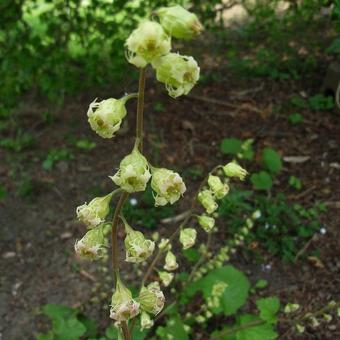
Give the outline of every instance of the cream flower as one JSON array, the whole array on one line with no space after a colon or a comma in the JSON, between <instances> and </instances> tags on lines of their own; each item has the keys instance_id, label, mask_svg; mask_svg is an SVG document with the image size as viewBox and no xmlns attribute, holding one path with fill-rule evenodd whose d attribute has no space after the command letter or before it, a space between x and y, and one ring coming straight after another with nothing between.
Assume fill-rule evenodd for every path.
<instances>
[{"instance_id":1,"label":"cream flower","mask_svg":"<svg viewBox=\"0 0 340 340\"><path fill-rule=\"evenodd\" d=\"M154 321L153 321L148 313L144 311L142 311L141 314L141 330L148 329L149 329L154 325Z\"/></svg>"},{"instance_id":2,"label":"cream flower","mask_svg":"<svg viewBox=\"0 0 340 340\"><path fill-rule=\"evenodd\" d=\"M139 297L139 301L142 309L147 312L156 315L163 309L165 301L165 298L163 293L160 289L159 285L157 286L151 283L151 284L146 287L143 287L140 293Z\"/></svg>"},{"instance_id":3,"label":"cream flower","mask_svg":"<svg viewBox=\"0 0 340 340\"><path fill-rule=\"evenodd\" d=\"M117 100L117 99L112 98L98 102L95 99L90 105L87 114L90 125L93 131L94 131L100 136L104 138L112 138L119 129L121 125L123 119L126 115L127 112L125 106L126 98L122 98Z\"/></svg>"},{"instance_id":4,"label":"cream flower","mask_svg":"<svg viewBox=\"0 0 340 340\"><path fill-rule=\"evenodd\" d=\"M153 241L145 239L143 233L133 230L125 221L125 229L127 234L124 242L126 250L126 261L128 262L139 263L144 261L151 256L153 252L155 247L155 243Z\"/></svg>"},{"instance_id":5,"label":"cream flower","mask_svg":"<svg viewBox=\"0 0 340 340\"><path fill-rule=\"evenodd\" d=\"M151 21L143 21L131 34L126 41L125 45L127 48L127 58L129 62L140 68L144 67L150 62L156 58L160 57L170 52L171 46L171 39L165 32L163 28L159 23Z\"/></svg>"},{"instance_id":6,"label":"cream flower","mask_svg":"<svg viewBox=\"0 0 340 340\"><path fill-rule=\"evenodd\" d=\"M182 179L179 174L171 170L163 168L158 168L152 171L152 175L151 186L156 194L155 199L155 206L163 206L168 203L172 204L176 202L183 194L186 190L186 187Z\"/></svg>"},{"instance_id":7,"label":"cream flower","mask_svg":"<svg viewBox=\"0 0 340 340\"><path fill-rule=\"evenodd\" d=\"M135 147L132 152L128 155L121 161L119 170L114 176L110 176L114 183L119 186L128 193L143 191L145 190L147 182L148 182L151 176L149 169L148 163L145 157L140 153L136 147Z\"/></svg>"},{"instance_id":8,"label":"cream flower","mask_svg":"<svg viewBox=\"0 0 340 340\"><path fill-rule=\"evenodd\" d=\"M84 204L76 208L77 217L79 220L86 224L89 228L93 228L100 224L104 222L105 218L109 212L109 206L113 193L107 194L109 195L94 198L89 204Z\"/></svg>"},{"instance_id":9,"label":"cream flower","mask_svg":"<svg viewBox=\"0 0 340 340\"><path fill-rule=\"evenodd\" d=\"M167 90L169 95L174 98L178 97L182 95L187 95L195 85L199 78L200 69L197 63L193 57L187 56L183 56L179 54L175 53L170 53L154 61L153 66L156 70L156 74L157 80L165 84Z\"/></svg>"},{"instance_id":10,"label":"cream flower","mask_svg":"<svg viewBox=\"0 0 340 340\"><path fill-rule=\"evenodd\" d=\"M159 277L161 281L165 287L169 286L172 281L174 277L174 275L173 273L169 273L165 271L160 271L158 272L159 276Z\"/></svg>"},{"instance_id":11,"label":"cream flower","mask_svg":"<svg viewBox=\"0 0 340 340\"><path fill-rule=\"evenodd\" d=\"M123 321L127 321L132 318L139 314L139 310L140 304L132 298L132 294L130 290L126 287L124 285L118 276L117 282L116 289L112 297L111 307L110 312L110 318L111 318L119 322Z\"/></svg>"},{"instance_id":12,"label":"cream flower","mask_svg":"<svg viewBox=\"0 0 340 340\"><path fill-rule=\"evenodd\" d=\"M103 255L103 251L106 244L106 240L104 235L102 225L88 231L82 239L76 242L74 247L76 252L79 257L90 260L95 260L101 258Z\"/></svg>"}]
</instances>

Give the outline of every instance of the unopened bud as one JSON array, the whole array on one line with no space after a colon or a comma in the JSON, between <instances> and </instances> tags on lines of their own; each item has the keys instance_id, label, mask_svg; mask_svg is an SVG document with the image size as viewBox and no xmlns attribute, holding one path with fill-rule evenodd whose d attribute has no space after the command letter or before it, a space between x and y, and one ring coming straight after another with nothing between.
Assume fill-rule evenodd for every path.
<instances>
[{"instance_id":1,"label":"unopened bud","mask_svg":"<svg viewBox=\"0 0 340 340\"><path fill-rule=\"evenodd\" d=\"M188 11L179 5L174 6L162 8L157 11L157 15L159 16L161 24L168 33L172 36L179 39L191 39L197 36L203 31L203 27L196 15Z\"/></svg>"},{"instance_id":2,"label":"unopened bud","mask_svg":"<svg viewBox=\"0 0 340 340\"><path fill-rule=\"evenodd\" d=\"M182 229L180 233L180 237L179 240L183 247L183 249L187 249L192 247L195 243L197 235L197 233L195 229L191 228L184 228L186 229Z\"/></svg>"},{"instance_id":3,"label":"unopened bud","mask_svg":"<svg viewBox=\"0 0 340 340\"><path fill-rule=\"evenodd\" d=\"M206 232L210 232L213 228L215 224L215 219L206 215L202 215L197 217L200 225Z\"/></svg>"},{"instance_id":4,"label":"unopened bud","mask_svg":"<svg viewBox=\"0 0 340 340\"><path fill-rule=\"evenodd\" d=\"M214 212L218 207L217 203L216 203L213 195L211 191L209 190L202 190L204 191L200 191L197 198L198 198L198 200L206 210L208 214L210 214Z\"/></svg>"},{"instance_id":5,"label":"unopened bud","mask_svg":"<svg viewBox=\"0 0 340 340\"><path fill-rule=\"evenodd\" d=\"M248 172L236 163L235 162L231 162L226 165L223 168L225 175L229 177L237 177L242 181L243 181L248 173Z\"/></svg>"},{"instance_id":6,"label":"unopened bud","mask_svg":"<svg viewBox=\"0 0 340 340\"><path fill-rule=\"evenodd\" d=\"M169 273L164 271L159 271L159 277L161 281L165 287L169 286L172 281L174 277L174 275L173 273Z\"/></svg>"},{"instance_id":7,"label":"unopened bud","mask_svg":"<svg viewBox=\"0 0 340 340\"><path fill-rule=\"evenodd\" d=\"M168 271L173 271L177 269L179 265L178 264L176 261L176 256L170 251L168 251L166 256L165 258L165 262L164 269Z\"/></svg>"},{"instance_id":8,"label":"unopened bud","mask_svg":"<svg viewBox=\"0 0 340 340\"><path fill-rule=\"evenodd\" d=\"M210 175L209 174L208 183L208 184L211 190L214 194L217 199L222 199L229 191L229 187L227 184L223 184L221 180L218 176Z\"/></svg>"},{"instance_id":9,"label":"unopened bud","mask_svg":"<svg viewBox=\"0 0 340 340\"><path fill-rule=\"evenodd\" d=\"M141 328L142 330L146 329L150 329L154 324L154 322L151 318L149 314L144 311L142 311L141 314Z\"/></svg>"}]
</instances>

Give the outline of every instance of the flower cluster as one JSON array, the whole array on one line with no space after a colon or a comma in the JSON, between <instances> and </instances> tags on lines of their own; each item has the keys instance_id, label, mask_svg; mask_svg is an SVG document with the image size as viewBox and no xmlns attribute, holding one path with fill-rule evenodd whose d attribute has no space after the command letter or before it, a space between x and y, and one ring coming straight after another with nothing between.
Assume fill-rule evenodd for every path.
<instances>
[{"instance_id":1,"label":"flower cluster","mask_svg":"<svg viewBox=\"0 0 340 340\"><path fill-rule=\"evenodd\" d=\"M192 56L183 56L177 53L171 53L171 37L182 39L191 39L197 36L203 31L203 27L197 18L195 14L189 12L182 7L178 6L166 7L159 9L156 13L159 19L160 23L154 21L144 20L140 24L131 34L126 41L127 57L129 62L139 68L143 68L150 63L156 72L157 80L165 84L165 86L170 96L175 98L179 96L188 94L199 79L200 68Z\"/></svg>"}]
</instances>

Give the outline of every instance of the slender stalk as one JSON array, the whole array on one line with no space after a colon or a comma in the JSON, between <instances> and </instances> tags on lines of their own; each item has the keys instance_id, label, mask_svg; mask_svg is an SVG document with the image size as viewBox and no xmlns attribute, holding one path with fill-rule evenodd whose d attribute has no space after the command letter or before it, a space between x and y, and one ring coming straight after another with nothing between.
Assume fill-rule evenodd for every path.
<instances>
[{"instance_id":1,"label":"slender stalk","mask_svg":"<svg viewBox=\"0 0 340 340\"><path fill-rule=\"evenodd\" d=\"M128 328L127 323L126 321L122 321L121 324L121 326L124 337L125 340L130 340L131 338L130 333Z\"/></svg>"},{"instance_id":2,"label":"slender stalk","mask_svg":"<svg viewBox=\"0 0 340 340\"><path fill-rule=\"evenodd\" d=\"M137 107L136 120L137 118L136 127L136 138L139 138L140 142L139 145L139 149L142 153L143 147L143 117L144 105L145 85L145 68L141 68L140 70L139 83L138 100Z\"/></svg>"},{"instance_id":3,"label":"slender stalk","mask_svg":"<svg viewBox=\"0 0 340 340\"><path fill-rule=\"evenodd\" d=\"M112 265L114 273L115 281L116 284L117 275L119 274L119 259L118 238L118 228L119 216L123 206L128 197L129 194L127 192L123 192L120 196L115 210L113 219L112 224L112 230L111 234L112 242Z\"/></svg>"},{"instance_id":4,"label":"slender stalk","mask_svg":"<svg viewBox=\"0 0 340 340\"><path fill-rule=\"evenodd\" d=\"M113 219L112 224L112 231L111 235L112 239L112 264L114 272L115 281L115 285L116 285L118 274L119 276L119 260L118 237L118 227L119 217L124 204L128 198L129 193L123 192L120 197L115 210ZM136 140L138 143L139 149L142 153L143 143L143 118L144 104L145 82L145 68L140 69L139 87L138 96L135 94L128 95L129 98L136 97L138 98L137 106L136 121ZM121 327L123 334L125 340L131 340L131 333L126 322L121 322Z\"/></svg>"}]
</instances>

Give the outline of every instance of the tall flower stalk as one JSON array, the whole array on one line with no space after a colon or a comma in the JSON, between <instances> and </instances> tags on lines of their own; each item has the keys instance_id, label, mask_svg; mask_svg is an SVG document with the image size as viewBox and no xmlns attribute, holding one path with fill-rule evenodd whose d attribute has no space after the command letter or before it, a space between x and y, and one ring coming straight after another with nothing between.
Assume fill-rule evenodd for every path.
<instances>
[{"instance_id":1,"label":"tall flower stalk","mask_svg":"<svg viewBox=\"0 0 340 340\"><path fill-rule=\"evenodd\" d=\"M247 172L236 164L216 167L201 184L192 202L190 210L183 221L167 239L161 239L157 245L158 249L141 279L139 295L135 298L122 279L120 269L122 262L119 252L120 244L125 245L125 262L141 263L148 260L153 254L156 247L155 242L146 238L141 231L134 229L122 215L122 209L130 194L144 191L149 184L154 192L155 206L162 206L176 203L185 193L186 187L180 175L173 170L152 166L143 154L144 124L143 120L146 73L147 67L153 67L157 80L164 84L169 95L175 98L189 93L199 79L200 68L193 57L171 52L171 38L190 39L200 34L203 28L197 17L180 6L173 6L159 9L155 12L159 22L152 20L143 20L128 38L125 45L127 61L139 69L139 84L138 93L127 95L119 99L110 98L105 100L92 102L87 113L91 128L102 138L113 138L127 114L126 101L137 97L136 124L136 131L133 150L121 160L117 173L110 177L118 188L105 196L92 199L89 204L84 204L77 208L77 216L90 229L81 240L76 242L75 249L78 255L89 260L95 260L101 257L103 250L108 244L103 232L109 210L109 203L115 195L119 194L111 224L111 243L114 292L111 303L110 316L119 326L125 340L129 340L136 322L136 317L140 316L140 325L142 329L152 327L154 317L162 311L166 299L160 288L160 283L166 287L170 285L179 265L172 245L177 237L183 250L194 246L200 229L210 236L215 226L214 213L218 206L217 202L229 192L228 177L238 177L242 180ZM125 227L125 240L118 240L118 229L123 223ZM158 280L147 284L148 279L155 270L158 274ZM196 214L197 205L206 212L200 216ZM197 230L192 226L196 224L202 226ZM159 266L160 260L164 260L163 266Z\"/></svg>"}]
</instances>

